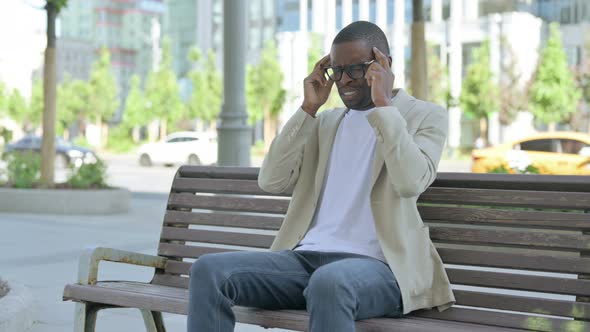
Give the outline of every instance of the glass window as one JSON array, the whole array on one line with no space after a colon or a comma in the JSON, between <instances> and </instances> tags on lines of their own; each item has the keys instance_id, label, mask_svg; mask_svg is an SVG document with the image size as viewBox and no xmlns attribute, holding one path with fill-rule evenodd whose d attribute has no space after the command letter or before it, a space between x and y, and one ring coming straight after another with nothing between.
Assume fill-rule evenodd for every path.
<instances>
[{"instance_id":1,"label":"glass window","mask_svg":"<svg viewBox=\"0 0 590 332\"><path fill-rule=\"evenodd\" d=\"M572 154L579 154L582 149L586 147L590 147L590 145L584 143L584 142L576 140L570 139L560 139L559 141L561 145L561 150L563 153Z\"/></svg>"},{"instance_id":2,"label":"glass window","mask_svg":"<svg viewBox=\"0 0 590 332\"><path fill-rule=\"evenodd\" d=\"M520 143L520 149L526 151L552 152L557 152L555 148L554 140L550 139L538 139L534 140L526 141Z\"/></svg>"}]
</instances>

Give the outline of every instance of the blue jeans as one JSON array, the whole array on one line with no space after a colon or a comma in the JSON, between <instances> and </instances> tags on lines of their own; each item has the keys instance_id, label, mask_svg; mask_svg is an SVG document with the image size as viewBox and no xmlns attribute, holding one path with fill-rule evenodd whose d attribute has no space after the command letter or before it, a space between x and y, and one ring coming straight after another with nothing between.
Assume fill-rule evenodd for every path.
<instances>
[{"instance_id":1,"label":"blue jeans","mask_svg":"<svg viewBox=\"0 0 590 332\"><path fill-rule=\"evenodd\" d=\"M345 253L329 253L285 250L277 252L235 252L208 254L201 257L192 265L189 291L188 332L232 332L235 325L235 318L231 306L236 305L274 310L285 309L305 309L310 313L309 328L310 332L344 332L355 331L355 320L384 316L401 318L403 309L399 287L393 273L385 263L371 257Z\"/></svg>"}]
</instances>

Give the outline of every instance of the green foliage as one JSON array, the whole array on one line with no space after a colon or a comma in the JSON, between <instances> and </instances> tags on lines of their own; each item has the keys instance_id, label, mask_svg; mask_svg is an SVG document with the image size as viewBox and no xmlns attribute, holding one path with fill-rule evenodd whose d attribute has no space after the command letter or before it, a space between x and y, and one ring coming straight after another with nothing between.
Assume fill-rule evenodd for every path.
<instances>
[{"instance_id":1,"label":"green foliage","mask_svg":"<svg viewBox=\"0 0 590 332\"><path fill-rule=\"evenodd\" d=\"M495 167L488 170L487 169L487 173L502 174L541 174L541 170L537 167L533 165L529 165L524 168L525 169L512 168L507 165L503 164L500 165Z\"/></svg>"},{"instance_id":2,"label":"green foliage","mask_svg":"<svg viewBox=\"0 0 590 332\"><path fill-rule=\"evenodd\" d=\"M41 163L40 156L37 154L29 152L22 153L16 152L18 153L4 154L3 158L7 163L7 168L8 184L17 188L32 188L34 184L38 182L40 178L40 173Z\"/></svg>"},{"instance_id":3,"label":"green foliage","mask_svg":"<svg viewBox=\"0 0 590 332\"><path fill-rule=\"evenodd\" d=\"M9 98L9 94L8 89L4 83L0 81L0 116L6 115L7 113L7 107Z\"/></svg>"},{"instance_id":4,"label":"green foliage","mask_svg":"<svg viewBox=\"0 0 590 332\"><path fill-rule=\"evenodd\" d=\"M559 28L559 24L553 23L550 26L550 36L545 47L542 52L534 79L530 89L530 108L536 118L546 123L556 123L566 120L570 114L575 112L581 97L581 93L577 87L567 63L566 56L562 46Z\"/></svg>"},{"instance_id":5,"label":"green foliage","mask_svg":"<svg viewBox=\"0 0 590 332\"><path fill-rule=\"evenodd\" d=\"M19 123L23 124L28 118L29 111L28 106L25 99L21 94L19 90L13 89L8 99L8 103L7 107L8 115L14 120Z\"/></svg>"},{"instance_id":6,"label":"green foliage","mask_svg":"<svg viewBox=\"0 0 590 332\"><path fill-rule=\"evenodd\" d=\"M274 42L267 42L262 52L260 62L254 66L248 66L246 84L248 110L250 122L254 123L264 118L266 112L273 119L277 119L285 99L286 94L282 86L283 76L278 59L277 50Z\"/></svg>"},{"instance_id":7,"label":"green foliage","mask_svg":"<svg viewBox=\"0 0 590 332\"><path fill-rule=\"evenodd\" d=\"M215 56L212 50L209 50L206 59L202 55L198 48L194 48L189 55L189 59L193 64L193 69L188 75L193 85L193 89L187 108L189 119L198 118L204 121L211 122L217 119L221 110L222 98L222 92L223 88L221 75L216 66L215 60Z\"/></svg>"},{"instance_id":8,"label":"green foliage","mask_svg":"<svg viewBox=\"0 0 590 332\"><path fill-rule=\"evenodd\" d=\"M122 124L127 128L132 128L136 126L142 126L147 125L150 119L146 111L146 103L143 92L140 86L140 77L137 75L132 75L130 82L130 89L125 102L125 107L123 115Z\"/></svg>"},{"instance_id":9,"label":"green foliage","mask_svg":"<svg viewBox=\"0 0 590 332\"><path fill-rule=\"evenodd\" d=\"M93 147L84 136L78 136L74 138L73 143L75 145L80 147L93 148Z\"/></svg>"},{"instance_id":10,"label":"green foliage","mask_svg":"<svg viewBox=\"0 0 590 332\"><path fill-rule=\"evenodd\" d=\"M474 61L468 67L466 76L463 82L460 100L463 112L477 119L486 118L491 113L498 110L499 108L497 87L493 81L493 75L490 69L489 50L489 41L484 41L480 47L473 50L473 57Z\"/></svg>"},{"instance_id":11,"label":"green foliage","mask_svg":"<svg viewBox=\"0 0 590 332\"><path fill-rule=\"evenodd\" d=\"M70 186L77 189L104 188L108 187L106 183L106 164L99 159L96 163L92 163L84 164L77 168L72 168L71 170L72 172L67 181Z\"/></svg>"},{"instance_id":12,"label":"green foliage","mask_svg":"<svg viewBox=\"0 0 590 332\"><path fill-rule=\"evenodd\" d=\"M80 80L71 80L70 76L65 76L64 80L58 87L57 92L58 96L57 111L57 117L58 131L61 131L77 121L79 122L83 121L88 117L90 104L91 92L91 87L87 82Z\"/></svg>"},{"instance_id":13,"label":"green foliage","mask_svg":"<svg viewBox=\"0 0 590 332\"><path fill-rule=\"evenodd\" d=\"M36 79L33 83L32 92L29 110L29 120L34 127L38 126L41 124L44 106L44 102L43 83L41 79Z\"/></svg>"},{"instance_id":14,"label":"green foliage","mask_svg":"<svg viewBox=\"0 0 590 332\"><path fill-rule=\"evenodd\" d=\"M450 91L450 85L447 67L443 65L433 45L428 45L427 50L427 64L428 72L427 87L430 101L443 106L447 108L447 102Z\"/></svg>"},{"instance_id":15,"label":"green foliage","mask_svg":"<svg viewBox=\"0 0 590 332\"><path fill-rule=\"evenodd\" d=\"M176 76L172 68L172 64L170 50L170 42L166 38L163 43L162 58L158 69L150 73L147 79L145 90L145 98L147 102L146 112L150 120L161 119L165 119L169 124L179 120L182 116L184 107L179 94L179 89Z\"/></svg>"},{"instance_id":16,"label":"green foliage","mask_svg":"<svg viewBox=\"0 0 590 332\"><path fill-rule=\"evenodd\" d=\"M136 147L136 145L131 138L130 131L132 129L121 123L121 125L114 127L109 130L109 137L108 142L106 148L110 151L116 153L125 153L132 152Z\"/></svg>"},{"instance_id":17,"label":"green foliage","mask_svg":"<svg viewBox=\"0 0 590 332\"><path fill-rule=\"evenodd\" d=\"M67 6L68 0L46 0L46 2L49 6L49 4L53 5L56 9L58 13L64 8Z\"/></svg>"},{"instance_id":18,"label":"green foliage","mask_svg":"<svg viewBox=\"0 0 590 332\"><path fill-rule=\"evenodd\" d=\"M102 122L110 120L120 105L118 95L116 82L113 74L108 50L102 48L99 60L93 64L90 74L89 85L89 102L90 107L88 111L88 115L92 120Z\"/></svg>"}]
</instances>

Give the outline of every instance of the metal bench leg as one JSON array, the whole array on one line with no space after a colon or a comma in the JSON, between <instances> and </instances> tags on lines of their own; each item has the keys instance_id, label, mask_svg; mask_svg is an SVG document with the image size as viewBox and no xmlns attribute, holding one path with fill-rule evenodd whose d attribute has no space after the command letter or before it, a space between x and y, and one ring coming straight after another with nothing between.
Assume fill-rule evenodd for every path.
<instances>
[{"instance_id":1,"label":"metal bench leg","mask_svg":"<svg viewBox=\"0 0 590 332\"><path fill-rule=\"evenodd\" d=\"M103 307L90 303L75 303L74 332L95 332L95 328L97 315L98 311L103 308Z\"/></svg>"},{"instance_id":2,"label":"metal bench leg","mask_svg":"<svg viewBox=\"0 0 590 332\"><path fill-rule=\"evenodd\" d=\"M164 332L166 331L163 320L162 313L157 311L153 311L142 309L140 309L143 317L147 332Z\"/></svg>"}]
</instances>

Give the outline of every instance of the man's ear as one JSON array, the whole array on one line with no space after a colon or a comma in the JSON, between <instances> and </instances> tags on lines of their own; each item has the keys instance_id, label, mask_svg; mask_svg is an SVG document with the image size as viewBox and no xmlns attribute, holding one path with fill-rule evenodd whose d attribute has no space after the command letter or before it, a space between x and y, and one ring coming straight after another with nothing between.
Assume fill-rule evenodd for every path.
<instances>
[{"instance_id":1,"label":"man's ear","mask_svg":"<svg viewBox=\"0 0 590 332\"><path fill-rule=\"evenodd\" d=\"M390 68L392 67L392 57L390 56L388 56L388 60Z\"/></svg>"}]
</instances>

